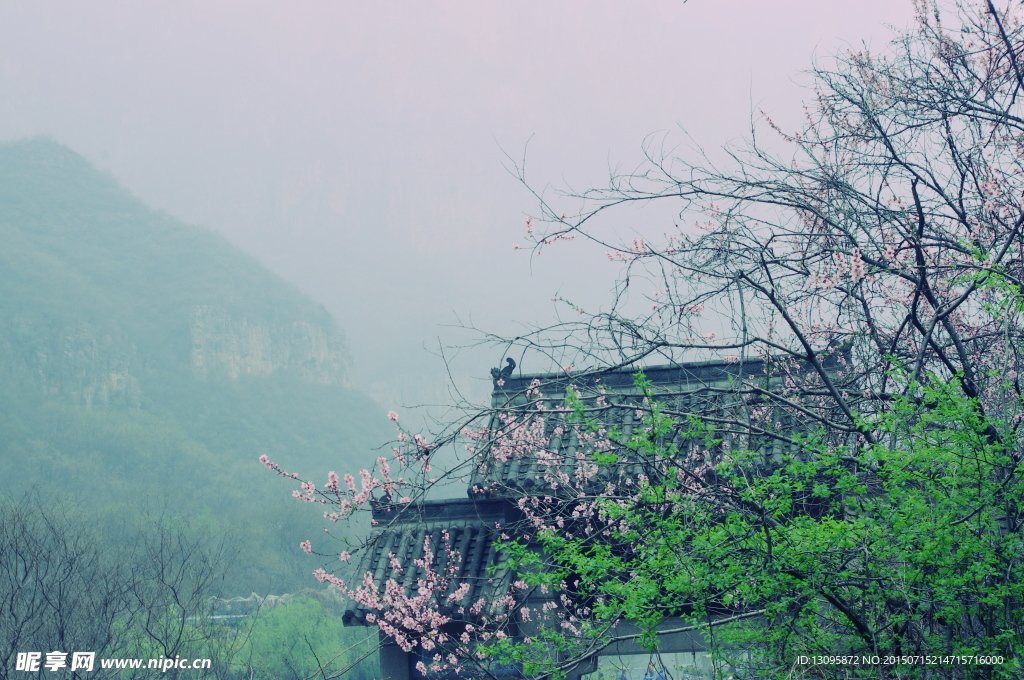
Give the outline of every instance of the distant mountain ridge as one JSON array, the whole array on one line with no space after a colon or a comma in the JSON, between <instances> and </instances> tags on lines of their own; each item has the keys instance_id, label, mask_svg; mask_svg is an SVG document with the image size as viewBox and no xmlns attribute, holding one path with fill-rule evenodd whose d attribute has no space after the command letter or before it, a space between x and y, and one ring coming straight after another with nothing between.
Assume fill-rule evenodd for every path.
<instances>
[{"instance_id":1,"label":"distant mountain ridge","mask_svg":"<svg viewBox=\"0 0 1024 680\"><path fill-rule=\"evenodd\" d=\"M311 536L313 516L288 498L289 488L255 462L261 453L310 478L367 464L390 434L380 407L351 387L351 361L343 335L324 308L207 229L188 225L150 208L75 152L47 138L0 144L0 458L9 491L74 478L59 491L85 501L97 511L131 517L143 504L157 503L217 528L245 526L249 565L239 592L300 588L312 566L292 559L296 541Z\"/></svg>"}]
</instances>

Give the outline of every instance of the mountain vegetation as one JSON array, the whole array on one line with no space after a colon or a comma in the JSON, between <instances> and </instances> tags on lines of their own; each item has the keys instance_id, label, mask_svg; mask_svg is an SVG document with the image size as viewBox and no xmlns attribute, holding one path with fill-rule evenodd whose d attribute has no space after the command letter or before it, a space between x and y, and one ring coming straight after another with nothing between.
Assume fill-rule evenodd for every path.
<instances>
[{"instance_id":1,"label":"mountain vegetation","mask_svg":"<svg viewBox=\"0 0 1024 680\"><path fill-rule=\"evenodd\" d=\"M374 449L388 438L379 406L352 388L347 344L324 308L213 233L151 209L79 155L49 139L36 139L0 145L0 457L4 470L0 488L15 499L32 490L36 497L73 502L111 546L124 541L153 517L172 518L231 540L238 551L219 595L292 592L308 585L309 568L297 546L298 537L311 535L322 527L280 490L256 459L271 454L297 470L345 469L373 459Z\"/></svg>"}]
</instances>

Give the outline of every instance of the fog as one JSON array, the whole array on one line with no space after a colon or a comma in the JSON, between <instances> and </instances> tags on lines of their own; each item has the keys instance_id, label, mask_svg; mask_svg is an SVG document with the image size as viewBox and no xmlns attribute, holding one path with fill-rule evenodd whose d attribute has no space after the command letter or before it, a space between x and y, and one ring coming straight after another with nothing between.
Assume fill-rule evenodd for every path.
<instances>
[{"instance_id":1,"label":"fog","mask_svg":"<svg viewBox=\"0 0 1024 680\"><path fill-rule=\"evenodd\" d=\"M596 249L569 243L535 258L511 247L523 239L523 220L536 212L536 200L507 170L508 160L526 158L529 178L536 188L602 184L611 167L635 165L645 135L681 127L708 148L742 137L759 109L785 125L800 121L801 70L845 45L883 45L892 33L886 24L904 28L912 18L911 3L893 0L628 2L437 2L427 3L199 1L158 2L38 2L3 0L0 4L0 141L45 134L87 156L151 205L215 231L327 307L349 338L357 385L388 408L448 401L448 372L437 348L467 345L479 337L456 326L470 323L487 331L516 334L517 324L546 324L556 317L555 293L593 310L606 303L616 270ZM478 401L490 390L488 368L501 360L501 348L463 352L446 349L455 383ZM637 211L621 231L661 230L658 213ZM523 365L527 373L552 368Z\"/></svg>"}]
</instances>

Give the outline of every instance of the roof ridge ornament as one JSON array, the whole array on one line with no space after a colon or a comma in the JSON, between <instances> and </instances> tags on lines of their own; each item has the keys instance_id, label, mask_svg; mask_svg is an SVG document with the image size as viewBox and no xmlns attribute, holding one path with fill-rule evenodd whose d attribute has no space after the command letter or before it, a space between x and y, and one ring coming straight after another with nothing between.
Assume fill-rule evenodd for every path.
<instances>
[{"instance_id":1,"label":"roof ridge ornament","mask_svg":"<svg viewBox=\"0 0 1024 680\"><path fill-rule=\"evenodd\" d=\"M495 383L511 378L513 372L516 367L516 362L510 357L506 358L507 365L502 368L494 367L490 369L491 376Z\"/></svg>"}]
</instances>

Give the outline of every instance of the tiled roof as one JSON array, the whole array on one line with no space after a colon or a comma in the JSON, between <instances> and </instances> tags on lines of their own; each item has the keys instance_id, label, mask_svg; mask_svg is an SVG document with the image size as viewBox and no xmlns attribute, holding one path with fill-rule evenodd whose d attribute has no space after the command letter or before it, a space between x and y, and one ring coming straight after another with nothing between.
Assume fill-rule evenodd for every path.
<instances>
[{"instance_id":1,"label":"tiled roof","mask_svg":"<svg viewBox=\"0 0 1024 680\"><path fill-rule=\"evenodd\" d=\"M427 577L427 569L416 560L422 561L427 550L435 557L425 567L447 579L447 586L437 592L438 609L442 614L455 620L473 621L480 613L472 611L473 605L481 600L489 604L498 600L509 590L511 577L504 555L498 551L496 543L508 513L508 504L501 500L452 499L440 501L427 501L407 507L382 507L374 512L374 518L379 524L365 547L355 556L343 579L351 589L362 583L368 572L374 585L381 594L387 581L393 580L406 595L414 595L419 588L418 581ZM368 625L367 614L380 614L349 599L342 615L345 625ZM461 599L450 602L448 596L467 583L469 588Z\"/></svg>"},{"instance_id":2,"label":"tiled roof","mask_svg":"<svg viewBox=\"0 0 1024 680\"><path fill-rule=\"evenodd\" d=\"M468 492L470 497L512 496L551 488L552 476L564 473L572 477L579 471L577 454L593 451L593 442L580 441L588 436L588 428L571 423L563 400L570 385L580 392L584 408L603 429L618 432L619 437L609 442L608 452L623 452L625 443L642 423L644 414L637 410L644 400L641 390L634 385L634 369L591 375L527 375L509 379L492 394L492 405L495 409ZM703 362L678 366L645 368L644 372L661 407L672 412L711 415L725 415L730 401L729 390L740 380L767 378L762 360L743 363ZM592 482L602 486L614 476L636 476L645 472L642 464L633 457L621 456L619 465L604 466ZM544 443L539 456L535 446L518 450L510 433L532 427ZM684 421L659 443L673 443L681 448L695 442L687 435L688 427Z\"/></svg>"}]
</instances>

